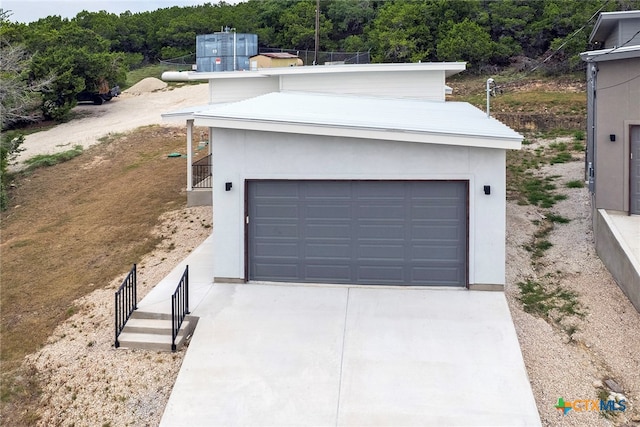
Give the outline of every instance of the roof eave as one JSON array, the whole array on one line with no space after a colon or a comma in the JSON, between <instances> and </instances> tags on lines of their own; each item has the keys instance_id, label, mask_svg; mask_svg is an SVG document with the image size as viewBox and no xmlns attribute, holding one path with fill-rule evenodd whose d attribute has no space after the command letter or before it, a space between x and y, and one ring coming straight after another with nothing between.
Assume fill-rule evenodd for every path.
<instances>
[{"instance_id":1,"label":"roof eave","mask_svg":"<svg viewBox=\"0 0 640 427\"><path fill-rule=\"evenodd\" d=\"M603 42L617 24L620 21L626 19L633 19L640 18L640 11L617 11L615 12L604 12L600 14L589 37L590 44L596 41L598 42Z\"/></svg>"},{"instance_id":2,"label":"roof eave","mask_svg":"<svg viewBox=\"0 0 640 427\"><path fill-rule=\"evenodd\" d=\"M640 45L635 45L633 46L627 46L620 48L613 48L584 52L580 53L581 59L586 62L599 62L615 60L636 58L640 57Z\"/></svg>"},{"instance_id":3,"label":"roof eave","mask_svg":"<svg viewBox=\"0 0 640 427\"><path fill-rule=\"evenodd\" d=\"M190 71L176 71L164 72L161 78L165 81L202 81L233 78L262 78L274 76L296 74L300 75L304 74L337 73L377 72L381 71L386 72L392 71L396 72L415 71L431 72L436 71L444 72L446 77L460 73L466 69L466 62L446 62L432 63L423 63L383 64L347 64L320 66L286 67L270 68L263 68L251 71L204 72Z\"/></svg>"},{"instance_id":4,"label":"roof eave","mask_svg":"<svg viewBox=\"0 0 640 427\"><path fill-rule=\"evenodd\" d=\"M508 137L496 135L481 135L439 132L420 131L397 129L388 129L348 126L336 126L312 123L300 123L253 119L240 119L221 116L203 115L195 114L195 125L217 128L300 134L383 140L472 147L500 149L513 149L517 150L521 148L522 137Z\"/></svg>"}]
</instances>

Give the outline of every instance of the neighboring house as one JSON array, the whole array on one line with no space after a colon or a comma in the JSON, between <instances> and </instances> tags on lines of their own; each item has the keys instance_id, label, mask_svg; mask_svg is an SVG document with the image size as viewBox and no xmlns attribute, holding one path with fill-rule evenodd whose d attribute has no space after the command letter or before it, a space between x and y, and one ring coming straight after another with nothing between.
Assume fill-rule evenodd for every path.
<instances>
[{"instance_id":1,"label":"neighboring house","mask_svg":"<svg viewBox=\"0 0 640 427\"><path fill-rule=\"evenodd\" d=\"M251 70L256 70L262 68L289 67L292 66L303 66L303 61L298 56L285 52L277 53L263 53L250 58Z\"/></svg>"},{"instance_id":2,"label":"neighboring house","mask_svg":"<svg viewBox=\"0 0 640 427\"><path fill-rule=\"evenodd\" d=\"M590 44L596 48L580 55L587 64L587 130L586 175L592 199L594 238L597 252L621 288L640 312L640 143L640 10L633 11L601 13L590 36Z\"/></svg>"},{"instance_id":3,"label":"neighboring house","mask_svg":"<svg viewBox=\"0 0 640 427\"><path fill-rule=\"evenodd\" d=\"M598 49L580 54L582 58L587 64L587 175L590 190L593 196L593 209L608 209L633 214L640 214L640 11L601 13L590 36L590 43Z\"/></svg>"},{"instance_id":4,"label":"neighboring house","mask_svg":"<svg viewBox=\"0 0 640 427\"><path fill-rule=\"evenodd\" d=\"M445 102L445 77L463 71L464 63L426 64L380 64L282 68L277 74L242 73L247 79L209 77L212 94L220 93L224 98L243 82L265 92L238 102L207 106L163 115L208 128L213 140L214 269L216 282L258 281L385 285L426 285L502 290L505 282L506 149L520 149L522 136L468 103ZM186 77L166 74L165 79Z\"/></svg>"}]
</instances>

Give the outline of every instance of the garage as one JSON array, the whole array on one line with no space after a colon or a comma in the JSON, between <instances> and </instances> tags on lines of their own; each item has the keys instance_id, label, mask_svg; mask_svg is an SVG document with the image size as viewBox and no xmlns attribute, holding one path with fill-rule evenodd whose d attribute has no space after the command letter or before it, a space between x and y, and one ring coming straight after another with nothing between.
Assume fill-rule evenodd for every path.
<instances>
[{"instance_id":1,"label":"garage","mask_svg":"<svg viewBox=\"0 0 640 427\"><path fill-rule=\"evenodd\" d=\"M208 126L213 137L214 282L219 283L294 283L414 286L430 286L476 290L503 290L505 281L506 150L519 148L523 137L469 104L462 103L315 93L277 92L214 108L195 115L195 125Z\"/></svg>"},{"instance_id":2,"label":"garage","mask_svg":"<svg viewBox=\"0 0 640 427\"><path fill-rule=\"evenodd\" d=\"M247 268L249 280L314 283L427 286L468 286L468 180L431 180L417 181L387 180L248 180L247 185Z\"/></svg>"}]
</instances>

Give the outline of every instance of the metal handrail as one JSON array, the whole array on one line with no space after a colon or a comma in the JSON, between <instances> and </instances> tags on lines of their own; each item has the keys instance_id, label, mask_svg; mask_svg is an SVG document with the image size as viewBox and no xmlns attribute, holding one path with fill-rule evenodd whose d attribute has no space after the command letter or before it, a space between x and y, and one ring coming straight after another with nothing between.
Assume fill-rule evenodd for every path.
<instances>
[{"instance_id":1,"label":"metal handrail","mask_svg":"<svg viewBox=\"0 0 640 427\"><path fill-rule=\"evenodd\" d=\"M210 154L192 163L192 188L212 188L212 167L211 163L212 155Z\"/></svg>"},{"instance_id":2,"label":"metal handrail","mask_svg":"<svg viewBox=\"0 0 640 427\"><path fill-rule=\"evenodd\" d=\"M190 314L189 309L189 296L188 292L189 278L189 267L187 265L178 285L172 296L172 345L171 347L172 351L176 351L176 339L183 321L187 314Z\"/></svg>"},{"instance_id":3,"label":"metal handrail","mask_svg":"<svg viewBox=\"0 0 640 427\"><path fill-rule=\"evenodd\" d=\"M137 275L136 264L132 264L134 265L118 289L115 293L115 348L118 348L120 344L118 338L131 314L137 309Z\"/></svg>"}]
</instances>

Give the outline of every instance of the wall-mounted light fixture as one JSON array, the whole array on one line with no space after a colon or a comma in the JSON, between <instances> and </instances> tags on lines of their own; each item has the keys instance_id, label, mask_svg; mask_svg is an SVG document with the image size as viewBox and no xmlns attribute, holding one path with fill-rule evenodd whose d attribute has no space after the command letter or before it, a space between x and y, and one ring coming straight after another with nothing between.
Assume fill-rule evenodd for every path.
<instances>
[{"instance_id":1,"label":"wall-mounted light fixture","mask_svg":"<svg viewBox=\"0 0 640 427\"><path fill-rule=\"evenodd\" d=\"M226 182L225 185L225 191L230 191L232 188L232 183L230 182Z\"/></svg>"},{"instance_id":2,"label":"wall-mounted light fixture","mask_svg":"<svg viewBox=\"0 0 640 427\"><path fill-rule=\"evenodd\" d=\"M611 134L610 133L609 138L611 142L615 142L616 140L616 136L615 134Z\"/></svg>"},{"instance_id":3,"label":"wall-mounted light fixture","mask_svg":"<svg viewBox=\"0 0 640 427\"><path fill-rule=\"evenodd\" d=\"M491 189L490 185L485 185L483 189L484 190L484 194L486 195L490 195L491 193Z\"/></svg>"}]
</instances>

